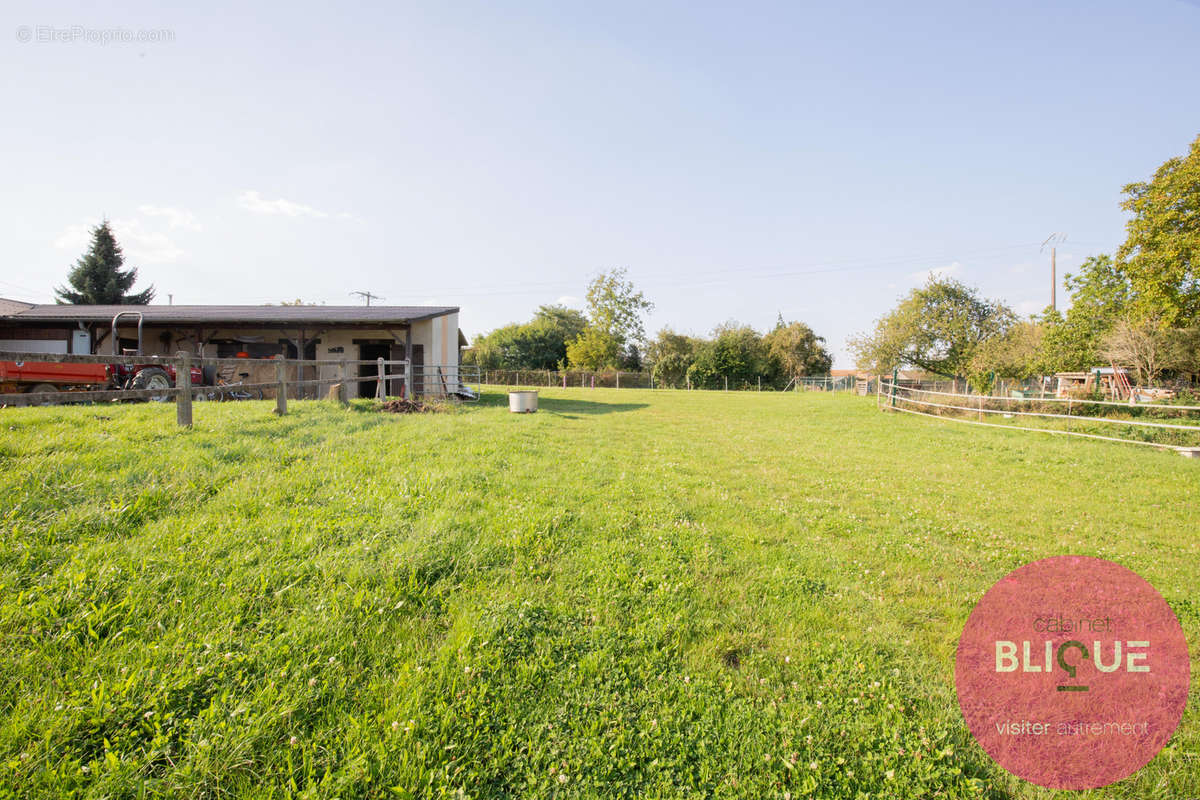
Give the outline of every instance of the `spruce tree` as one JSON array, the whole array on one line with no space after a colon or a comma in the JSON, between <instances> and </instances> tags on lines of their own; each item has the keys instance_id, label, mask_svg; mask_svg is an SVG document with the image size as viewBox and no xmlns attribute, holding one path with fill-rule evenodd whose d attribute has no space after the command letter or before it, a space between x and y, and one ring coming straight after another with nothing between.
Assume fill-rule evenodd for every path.
<instances>
[{"instance_id":1,"label":"spruce tree","mask_svg":"<svg viewBox=\"0 0 1200 800\"><path fill-rule=\"evenodd\" d=\"M154 286L133 294L128 293L138 277L136 268L123 271L124 257L106 219L92 231L92 242L88 251L76 263L68 275L69 288L56 288L57 304L134 305L147 304L154 298Z\"/></svg>"}]
</instances>

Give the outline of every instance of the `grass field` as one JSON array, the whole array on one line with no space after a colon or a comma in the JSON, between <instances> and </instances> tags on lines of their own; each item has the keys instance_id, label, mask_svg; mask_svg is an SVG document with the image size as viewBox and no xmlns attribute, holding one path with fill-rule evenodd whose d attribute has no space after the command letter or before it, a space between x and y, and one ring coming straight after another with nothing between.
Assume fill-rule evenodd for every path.
<instances>
[{"instance_id":1,"label":"grass field","mask_svg":"<svg viewBox=\"0 0 1200 800\"><path fill-rule=\"evenodd\" d=\"M1110 558L1142 574L1171 602L1196 652L1200 629L1199 462L1143 448L986 429L876 412L873 399L825 395L575 390L543 390L538 415L509 415L496 392L456 413L401 417L301 402L276 419L266 403L199 404L194 430L176 429L173 409L152 405L0 410L0 792L19 797L831 797L1052 797L996 768L965 731L952 686L956 641L971 607L991 584L1017 565L1068 552ZM1142 798L1200 797L1200 711L1195 691L1173 743L1136 777L1084 796Z\"/></svg>"}]
</instances>

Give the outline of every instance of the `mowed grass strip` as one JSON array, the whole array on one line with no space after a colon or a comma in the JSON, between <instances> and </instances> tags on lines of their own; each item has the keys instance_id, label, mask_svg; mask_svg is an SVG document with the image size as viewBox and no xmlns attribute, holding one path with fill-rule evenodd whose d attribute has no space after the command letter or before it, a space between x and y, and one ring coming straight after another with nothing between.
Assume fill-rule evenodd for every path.
<instances>
[{"instance_id":1,"label":"mowed grass strip","mask_svg":"<svg viewBox=\"0 0 1200 800\"><path fill-rule=\"evenodd\" d=\"M277 419L267 403L197 405L195 429L177 429L172 408L155 405L0 410L0 792L21 797L981 797L1051 797L995 767L964 730L953 689L954 646L972 605L993 582L1023 562L1067 552L1109 558L1140 572L1170 601L1193 644L1200 629L1197 529L1200 465L1169 452L965 426L876 411L873 399L828 394L543 390L538 415L509 415L499 392L454 413L398 416L300 401ZM1138 775L1092 797L1160 798L1200 795L1200 726L1194 700L1170 746Z\"/></svg>"}]
</instances>

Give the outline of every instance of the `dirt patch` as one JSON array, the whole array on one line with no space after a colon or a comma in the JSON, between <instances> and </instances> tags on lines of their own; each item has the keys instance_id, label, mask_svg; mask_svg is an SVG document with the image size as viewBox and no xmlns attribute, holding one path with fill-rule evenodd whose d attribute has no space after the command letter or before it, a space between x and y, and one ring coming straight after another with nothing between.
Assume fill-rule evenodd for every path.
<instances>
[{"instance_id":1,"label":"dirt patch","mask_svg":"<svg viewBox=\"0 0 1200 800\"><path fill-rule=\"evenodd\" d=\"M441 412L447 410L444 404L430 403L400 398L395 398L382 403L379 407L380 411L400 414L433 413Z\"/></svg>"}]
</instances>

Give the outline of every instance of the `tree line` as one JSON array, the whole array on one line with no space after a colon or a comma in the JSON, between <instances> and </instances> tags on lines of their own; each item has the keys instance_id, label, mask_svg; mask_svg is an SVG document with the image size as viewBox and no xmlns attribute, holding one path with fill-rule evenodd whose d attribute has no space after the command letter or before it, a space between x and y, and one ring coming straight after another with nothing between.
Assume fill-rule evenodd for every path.
<instances>
[{"instance_id":1,"label":"tree line","mask_svg":"<svg viewBox=\"0 0 1200 800\"><path fill-rule=\"evenodd\" d=\"M1065 314L1051 307L1024 320L1005 304L981 297L978 290L955 280L935 278L904 296L897 307L875 323L874 330L849 339L859 367L879 374L907 366L949 378L966 380L982 390L995 378L1025 379L1112 364L1129 369L1143 387L1167 378L1193 383L1200 373L1200 142L1197 136L1186 155L1166 160L1150 180L1125 185L1121 207L1130 214L1124 243L1112 254L1094 255L1085 260L1078 271L1063 278L1072 303Z\"/></svg>"},{"instance_id":2,"label":"tree line","mask_svg":"<svg viewBox=\"0 0 1200 800\"><path fill-rule=\"evenodd\" d=\"M528 322L507 325L475 338L472 348L464 354L464 363L487 369L528 370L622 370L648 373L659 386L706 388L745 388L759 385L780 389L798 376L828 374L833 362L824 340L802 322L785 322L781 315L773 329L763 335L748 325L730 321L716 326L709 337L689 336L664 327L653 339L646 340L643 317L654 305L632 284L624 270L618 269L601 274L589 284L586 297L587 313L557 305L542 305Z\"/></svg>"}]
</instances>

